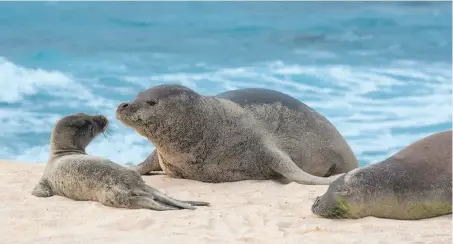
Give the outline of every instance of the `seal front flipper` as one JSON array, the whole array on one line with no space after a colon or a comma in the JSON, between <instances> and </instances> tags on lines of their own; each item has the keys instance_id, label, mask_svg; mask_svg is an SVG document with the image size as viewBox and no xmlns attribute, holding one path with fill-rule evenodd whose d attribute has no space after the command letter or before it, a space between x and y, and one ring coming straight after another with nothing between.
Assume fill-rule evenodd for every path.
<instances>
[{"instance_id":1,"label":"seal front flipper","mask_svg":"<svg viewBox=\"0 0 453 244\"><path fill-rule=\"evenodd\" d=\"M40 179L40 180L33 190L31 194L37 197L50 197L54 195L50 186L47 181L48 180L42 179Z\"/></svg>"},{"instance_id":2,"label":"seal front flipper","mask_svg":"<svg viewBox=\"0 0 453 244\"><path fill-rule=\"evenodd\" d=\"M338 178L344 174L340 174L329 177L320 177L310 174L306 172L300 168L293 162L289 156L277 149L271 149L274 153L272 162L270 162L270 166L275 172L280 174L289 180L300 184L311 185L328 185Z\"/></svg>"},{"instance_id":3,"label":"seal front flipper","mask_svg":"<svg viewBox=\"0 0 453 244\"><path fill-rule=\"evenodd\" d=\"M160 167L157 150L155 149L143 162L135 166L129 167L133 170L141 175L146 175L150 174L151 171L162 171L162 168Z\"/></svg>"}]
</instances>

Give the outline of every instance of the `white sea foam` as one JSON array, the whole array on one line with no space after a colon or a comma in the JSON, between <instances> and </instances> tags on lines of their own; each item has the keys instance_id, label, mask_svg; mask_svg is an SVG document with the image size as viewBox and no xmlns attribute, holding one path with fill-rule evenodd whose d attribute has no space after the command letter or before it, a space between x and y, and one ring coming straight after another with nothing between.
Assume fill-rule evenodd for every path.
<instances>
[{"instance_id":1,"label":"white sea foam","mask_svg":"<svg viewBox=\"0 0 453 244\"><path fill-rule=\"evenodd\" d=\"M144 138L114 119L115 106L120 103L114 94L120 94L134 97L134 90L127 89L134 86L143 89L163 83L177 83L185 85L207 95L212 95L227 90L250 87L261 87L279 90L297 98L319 111L329 119L345 137L361 162L377 162L394 153L409 144L436 131L435 126L451 123L452 110L451 99L451 65L411 61L395 62L386 66L376 67L339 65L309 66L290 64L279 61L248 67L224 68L211 71L192 73L173 72L166 74L146 76L134 76L130 74L118 78L127 82L119 86L111 87L78 78L56 71L35 70L17 66L3 59L0 63L0 69L8 70L8 80L15 83L2 90L0 102L22 103L20 110L7 107L0 108L0 120L4 125L0 132L13 138L18 133L46 133L47 137L56 120L63 115L51 112L44 113L33 110L27 103L27 96L44 92L50 93L58 99L32 106L51 111L55 107L67 107L74 111L83 112L85 108L91 108L108 116L112 123L113 136L108 140L100 136L86 149L90 153L108 158L119 163L139 163L153 150L153 146ZM27 161L46 161L48 154L48 143L41 145L20 142L21 150L0 143L0 156ZM101 97L97 91L109 89L110 97ZM8 84L3 75L0 80L0 85ZM385 96L371 97L371 93L379 93ZM419 134L417 128L426 127ZM393 97L388 94L398 94Z\"/></svg>"},{"instance_id":2,"label":"white sea foam","mask_svg":"<svg viewBox=\"0 0 453 244\"><path fill-rule=\"evenodd\" d=\"M0 102L15 103L23 101L24 97L37 94L42 93L63 99L70 102L78 102L90 107L97 108L110 105L107 100L97 97L93 92L77 82L74 82L72 76L56 71L50 71L39 69L32 69L18 66L2 57L0 57L0 88Z\"/></svg>"},{"instance_id":3,"label":"white sea foam","mask_svg":"<svg viewBox=\"0 0 453 244\"><path fill-rule=\"evenodd\" d=\"M12 103L20 101L27 95L32 95L38 93L43 87L52 88L61 88L71 83L70 78L58 72L52 71L45 71L40 69L32 70L17 66L0 56L0 85L3 89L0 89L0 101L5 102Z\"/></svg>"}]
</instances>

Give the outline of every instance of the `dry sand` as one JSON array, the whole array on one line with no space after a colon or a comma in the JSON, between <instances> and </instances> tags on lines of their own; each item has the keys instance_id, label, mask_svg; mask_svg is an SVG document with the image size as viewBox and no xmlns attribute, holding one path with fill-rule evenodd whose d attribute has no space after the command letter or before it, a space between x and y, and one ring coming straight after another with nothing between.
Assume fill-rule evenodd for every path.
<instances>
[{"instance_id":1,"label":"dry sand","mask_svg":"<svg viewBox=\"0 0 453 244\"><path fill-rule=\"evenodd\" d=\"M0 226L0 244L30 243L63 244L81 243L86 244L102 243L147 244L193 243L197 244L208 243L279 243L306 243L350 244L355 243L451 243L451 215L418 221L400 221L369 217L357 220L330 220L317 217L309 211L314 198L326 191L326 186L306 186L293 183L285 185L271 181L244 181L231 183L211 184L179 179L171 179L165 176L144 176L147 183L176 198L190 200L201 200L211 202L212 207L200 207L195 210L163 211L118 209L104 206L96 202L78 202L62 197L38 198L29 194L43 172L44 164L30 164L0 160L0 185L1 189Z\"/></svg>"}]
</instances>

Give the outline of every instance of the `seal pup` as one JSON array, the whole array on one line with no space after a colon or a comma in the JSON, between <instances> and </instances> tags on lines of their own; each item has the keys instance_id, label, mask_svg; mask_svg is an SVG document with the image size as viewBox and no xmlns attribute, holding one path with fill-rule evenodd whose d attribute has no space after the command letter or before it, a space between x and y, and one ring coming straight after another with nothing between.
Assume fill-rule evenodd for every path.
<instances>
[{"instance_id":1,"label":"seal pup","mask_svg":"<svg viewBox=\"0 0 453 244\"><path fill-rule=\"evenodd\" d=\"M328 218L359 218L369 216L394 219L407 220L423 219L452 213L452 130L433 134L415 142L383 161L361 168L355 169L344 175L331 184L325 194L317 198L312 206L312 212L317 215Z\"/></svg>"},{"instance_id":2,"label":"seal pup","mask_svg":"<svg viewBox=\"0 0 453 244\"><path fill-rule=\"evenodd\" d=\"M92 116L82 113L64 116L57 122L52 132L50 142L51 147L49 160L42 176L31 194L37 197L49 197L57 195L80 201L97 201L107 206L121 208L162 210L193 209L197 206L208 206L207 202L185 201L176 200L147 185L138 173L109 160L86 154L85 149L91 141L108 127L108 119L101 115Z\"/></svg>"},{"instance_id":3,"label":"seal pup","mask_svg":"<svg viewBox=\"0 0 453 244\"><path fill-rule=\"evenodd\" d=\"M280 92L264 89L246 89L231 91L212 96L203 96L188 88L180 85L159 85L139 93L133 102L119 104L115 115L125 125L134 129L149 140L156 147L159 164L166 175L177 178L182 178L214 183L247 180L285 179L302 184L329 184L343 173L358 167L357 159L344 139L332 124L324 117L298 100Z\"/></svg>"}]
</instances>

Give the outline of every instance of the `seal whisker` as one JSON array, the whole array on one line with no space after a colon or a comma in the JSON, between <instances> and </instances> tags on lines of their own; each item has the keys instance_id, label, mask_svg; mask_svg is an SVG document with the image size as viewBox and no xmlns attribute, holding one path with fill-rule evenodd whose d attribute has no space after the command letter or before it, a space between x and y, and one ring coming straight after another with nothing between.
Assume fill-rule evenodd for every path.
<instances>
[{"instance_id":1,"label":"seal whisker","mask_svg":"<svg viewBox=\"0 0 453 244\"><path fill-rule=\"evenodd\" d=\"M107 126L102 132L103 136L110 142L111 141L110 139L112 138L113 128L112 130L110 126Z\"/></svg>"},{"instance_id":2,"label":"seal whisker","mask_svg":"<svg viewBox=\"0 0 453 244\"><path fill-rule=\"evenodd\" d=\"M102 133L105 139L106 138L110 143L111 141L110 142L111 136L106 132L102 132Z\"/></svg>"}]
</instances>

